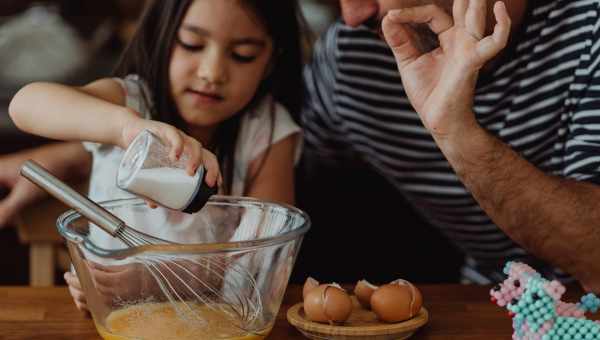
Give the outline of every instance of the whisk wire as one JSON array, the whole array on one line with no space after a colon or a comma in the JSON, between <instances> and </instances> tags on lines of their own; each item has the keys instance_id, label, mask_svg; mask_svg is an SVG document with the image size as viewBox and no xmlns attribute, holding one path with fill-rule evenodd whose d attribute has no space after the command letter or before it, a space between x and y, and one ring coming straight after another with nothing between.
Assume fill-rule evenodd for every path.
<instances>
[{"instance_id":1,"label":"whisk wire","mask_svg":"<svg viewBox=\"0 0 600 340\"><path fill-rule=\"evenodd\" d=\"M189 304L188 300L194 300L214 311L221 312L238 328L244 331L251 332L262 312L263 308L259 290L253 275L243 267L233 263L224 256L205 255L201 261L185 258L175 258L165 255L154 255L138 258L157 283L164 295L174 307L177 313L186 319L194 319L205 322ZM114 236L130 247L134 247L154 244L147 239L145 234L129 227L118 229ZM189 264L203 269L209 277L213 277L221 284L218 288L197 275L184 264ZM201 290L206 290L208 294L199 294ZM250 289L246 295L244 288ZM192 313L192 317L185 315ZM182 287L181 291L176 287ZM182 275L186 275L185 279Z\"/></svg>"},{"instance_id":2,"label":"whisk wire","mask_svg":"<svg viewBox=\"0 0 600 340\"><path fill-rule=\"evenodd\" d=\"M200 316L186 301L187 300L179 295L178 290L174 288L170 281L165 276L154 264L148 264L147 267L150 272L158 283L161 290L165 295L179 316L184 320L191 322L199 322L201 326L205 326L208 322ZM206 306L210 306L210 301L205 301L201 299L205 304ZM173 298L173 294L177 295L177 299ZM166 286L164 282L166 282L170 290ZM185 308L185 311L181 306L182 304Z\"/></svg>"},{"instance_id":3,"label":"whisk wire","mask_svg":"<svg viewBox=\"0 0 600 340\"><path fill-rule=\"evenodd\" d=\"M223 312L232 320L239 320L241 324L236 326L246 331L250 330L262 311L262 304L259 298L257 302L243 297L243 295L240 290L241 285L231 285L230 290L238 291L241 293L233 295L234 301L228 300L226 295L216 289L191 271L182 262L194 264L198 266L204 266L204 264L191 259L172 259L165 256L155 256L150 261L156 263L155 269L160 272L159 266L163 268L192 295L193 298L200 301L209 308L213 310ZM209 294L208 296L201 296L197 292L191 285L174 270L168 265L172 265L187 274L191 280L208 290ZM215 270L214 266L207 266L210 275L217 278L222 281L224 277L221 273ZM218 265L219 261L206 256L206 262ZM177 294L179 301L187 304L186 299ZM259 292L254 283L251 285L255 293ZM163 279L170 282L168 278L161 271L161 275ZM216 300L209 297L221 296L221 300ZM236 268L237 266L233 265L226 269ZM169 285L174 291L173 285Z\"/></svg>"}]
</instances>

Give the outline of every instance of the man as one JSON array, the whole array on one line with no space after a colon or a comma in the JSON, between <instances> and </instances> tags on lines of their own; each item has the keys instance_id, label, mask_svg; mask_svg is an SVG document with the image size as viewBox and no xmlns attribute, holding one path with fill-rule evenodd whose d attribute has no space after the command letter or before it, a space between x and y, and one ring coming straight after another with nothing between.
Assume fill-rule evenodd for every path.
<instances>
[{"instance_id":1,"label":"man","mask_svg":"<svg viewBox=\"0 0 600 340\"><path fill-rule=\"evenodd\" d=\"M335 23L317 45L313 62L305 70L309 96L304 114L308 157L318 156L322 159L341 159L349 155L360 157L388 179L430 223L437 227L467 255L463 275L465 280L482 284L503 280L502 267L507 260L521 260L533 263L547 276L567 277L566 272L578 279L587 290L600 292L600 135L600 38L600 0L504 0L498 3L485 0L412 0L341 0L343 22ZM420 28L425 23L438 37L442 47L429 46ZM372 23L382 21L383 40Z\"/></svg>"}]
</instances>

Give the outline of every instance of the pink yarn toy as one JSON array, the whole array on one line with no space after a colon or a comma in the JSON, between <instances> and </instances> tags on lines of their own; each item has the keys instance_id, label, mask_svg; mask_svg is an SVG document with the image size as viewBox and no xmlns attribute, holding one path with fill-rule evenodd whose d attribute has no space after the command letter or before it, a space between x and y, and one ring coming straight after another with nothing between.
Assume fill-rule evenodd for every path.
<instances>
[{"instance_id":1,"label":"pink yarn toy","mask_svg":"<svg viewBox=\"0 0 600 340\"><path fill-rule=\"evenodd\" d=\"M490 292L492 302L496 303L498 306L503 307L510 303L514 299L520 298L530 277L541 277L540 274L527 264L518 262L506 262L503 272L509 276L501 283L493 288ZM580 303L573 303L557 301L556 311L558 315L568 317L583 318L588 310ZM563 290L561 294L565 292Z\"/></svg>"}]
</instances>

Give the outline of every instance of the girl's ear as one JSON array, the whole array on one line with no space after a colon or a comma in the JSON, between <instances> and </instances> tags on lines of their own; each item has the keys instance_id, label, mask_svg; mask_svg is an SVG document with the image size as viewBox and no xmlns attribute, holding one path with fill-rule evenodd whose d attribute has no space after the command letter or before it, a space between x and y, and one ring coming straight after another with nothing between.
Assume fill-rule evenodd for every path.
<instances>
[{"instance_id":1,"label":"girl's ear","mask_svg":"<svg viewBox=\"0 0 600 340\"><path fill-rule=\"evenodd\" d=\"M263 81L269 78L272 74L274 70L274 62L269 62L269 63L265 69L264 73L262 77L262 81Z\"/></svg>"},{"instance_id":2,"label":"girl's ear","mask_svg":"<svg viewBox=\"0 0 600 340\"><path fill-rule=\"evenodd\" d=\"M281 48L278 49L274 51L268 64L263 75L262 80L265 80L271 76L274 71L275 67L277 64L279 60L282 53L283 53Z\"/></svg>"}]
</instances>

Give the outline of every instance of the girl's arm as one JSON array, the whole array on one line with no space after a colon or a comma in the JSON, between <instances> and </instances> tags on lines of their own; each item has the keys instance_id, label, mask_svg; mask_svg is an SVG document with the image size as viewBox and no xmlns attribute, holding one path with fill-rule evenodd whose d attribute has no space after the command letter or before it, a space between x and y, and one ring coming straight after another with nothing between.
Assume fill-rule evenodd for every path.
<instances>
[{"instance_id":1,"label":"girl's arm","mask_svg":"<svg viewBox=\"0 0 600 340\"><path fill-rule=\"evenodd\" d=\"M136 135L144 129L150 130L171 146L171 159L178 159L184 152L188 154L187 172L192 176L202 163L207 170L206 183L211 187L222 181L216 156L203 148L199 142L172 126L161 122L146 120L139 117L139 113L125 106L125 92L119 83L113 79L106 78L91 83L83 87L72 87L51 83L33 83L22 88L10 102L9 114L18 128L30 133L58 140L81 141L89 141L120 146L125 149Z\"/></svg>"},{"instance_id":2,"label":"girl's arm","mask_svg":"<svg viewBox=\"0 0 600 340\"><path fill-rule=\"evenodd\" d=\"M262 161L264 154L251 162L248 173L252 182L245 195L252 197L269 201L291 204L292 206L295 202L294 175L294 157L297 143L299 143L300 135L296 133L272 145L261 168Z\"/></svg>"},{"instance_id":3,"label":"girl's arm","mask_svg":"<svg viewBox=\"0 0 600 340\"><path fill-rule=\"evenodd\" d=\"M115 80L106 78L96 81L82 87L73 87L51 83L33 83L24 87L15 95L10 104L9 111L10 115L17 127L30 133L58 140L84 140L116 145L122 145L122 130L128 119L135 117L136 113L124 106L125 98L124 90Z\"/></svg>"}]
</instances>

